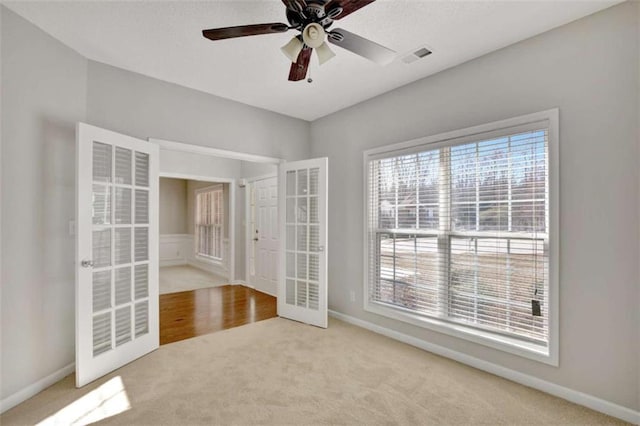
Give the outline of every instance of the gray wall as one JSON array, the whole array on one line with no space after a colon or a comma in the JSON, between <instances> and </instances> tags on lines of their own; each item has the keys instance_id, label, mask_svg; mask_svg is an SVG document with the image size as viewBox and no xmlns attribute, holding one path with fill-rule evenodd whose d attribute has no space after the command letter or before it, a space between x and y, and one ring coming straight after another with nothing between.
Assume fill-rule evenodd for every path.
<instances>
[{"instance_id":1,"label":"gray wall","mask_svg":"<svg viewBox=\"0 0 640 426\"><path fill-rule=\"evenodd\" d=\"M159 227L161 235L166 234L185 234L192 233L188 231L187 209L187 181L182 179L160 178L159 193Z\"/></svg>"},{"instance_id":2,"label":"gray wall","mask_svg":"<svg viewBox=\"0 0 640 426\"><path fill-rule=\"evenodd\" d=\"M276 175L278 170L277 166L273 164L265 163L259 163L243 161L241 163L241 173L242 177L247 179L252 178L256 178L265 176L270 175Z\"/></svg>"},{"instance_id":3,"label":"gray wall","mask_svg":"<svg viewBox=\"0 0 640 426\"><path fill-rule=\"evenodd\" d=\"M304 121L224 99L100 63L89 61L88 72L88 93L87 116L90 124L145 139L150 137L272 157L293 160L309 158L309 123ZM180 152L161 150L160 171L210 177L243 177L241 161L230 161ZM244 244L237 244L244 241L244 188L236 188L236 230L235 277L240 280L245 279ZM261 174L265 167L245 165L249 175Z\"/></svg>"},{"instance_id":4,"label":"gray wall","mask_svg":"<svg viewBox=\"0 0 640 426\"><path fill-rule=\"evenodd\" d=\"M638 3L626 3L448 70L314 122L311 126L312 157L329 156L329 304L330 308L425 340L482 359L634 409L639 409L639 337L638 281L639 237L638 62ZM366 149L543 110L560 107L560 368L552 367L458 339L364 312L363 307L363 187L362 152ZM357 303L349 302L349 290L357 293Z\"/></svg>"},{"instance_id":5,"label":"gray wall","mask_svg":"<svg viewBox=\"0 0 640 426\"><path fill-rule=\"evenodd\" d=\"M215 157L193 153L160 149L160 173L169 173L202 177L227 178L238 178L242 177L242 161Z\"/></svg>"},{"instance_id":6,"label":"gray wall","mask_svg":"<svg viewBox=\"0 0 640 426\"><path fill-rule=\"evenodd\" d=\"M309 123L89 61L2 6L1 30L2 178L0 193L2 198L1 327L0 398L5 399L74 362L74 237L68 233L68 221L75 217L75 122L82 121L141 138L154 137L289 159L308 158L309 149ZM210 171L210 164L201 165L194 173ZM244 263L236 262L240 277L244 277ZM160 159L178 172L164 153ZM244 217L244 202L237 213ZM243 235L242 220L237 220L238 226Z\"/></svg>"},{"instance_id":7,"label":"gray wall","mask_svg":"<svg viewBox=\"0 0 640 426\"><path fill-rule=\"evenodd\" d=\"M637 86L637 100L638 104L637 109L636 128L639 147L638 151L640 152L640 71L636 74L638 79ZM640 6L636 7L637 35L637 54L640 59ZM638 348L637 358L638 356L637 381L638 386L637 405L640 409L640 348ZM637 306L640 307L640 282L637 283ZM640 342L640 325L638 328L637 341ZM640 197L638 197L639 209L640 212ZM640 259L638 259L638 268L640 268ZM640 164L640 157L637 158ZM639 235L638 241L640 241L640 237ZM638 343L639 347L640 343ZM640 172L639 177L640 179Z\"/></svg>"},{"instance_id":8,"label":"gray wall","mask_svg":"<svg viewBox=\"0 0 640 426\"><path fill-rule=\"evenodd\" d=\"M1 170L2 200L2 284L1 397L5 398L74 361L74 237L68 233L68 223L75 215L75 122L86 119L86 96L87 60L0 5L2 9L2 73L2 165Z\"/></svg>"},{"instance_id":9,"label":"gray wall","mask_svg":"<svg viewBox=\"0 0 640 426\"><path fill-rule=\"evenodd\" d=\"M150 137L292 160L309 158L309 126L308 122L238 103L106 65L90 61L88 79L88 120L95 125L145 139Z\"/></svg>"}]
</instances>

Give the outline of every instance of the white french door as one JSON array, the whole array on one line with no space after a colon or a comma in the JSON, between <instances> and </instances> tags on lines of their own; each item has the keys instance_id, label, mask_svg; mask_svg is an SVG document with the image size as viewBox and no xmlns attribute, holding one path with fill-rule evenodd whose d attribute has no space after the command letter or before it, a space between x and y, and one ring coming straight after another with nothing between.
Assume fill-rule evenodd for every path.
<instances>
[{"instance_id":1,"label":"white french door","mask_svg":"<svg viewBox=\"0 0 640 426\"><path fill-rule=\"evenodd\" d=\"M250 283L259 291L273 295L277 295L278 279L278 262L279 242L278 219L278 180L276 176L269 178L257 180L251 184L250 206L251 210L251 237L250 242L251 248Z\"/></svg>"},{"instance_id":2,"label":"white french door","mask_svg":"<svg viewBox=\"0 0 640 426\"><path fill-rule=\"evenodd\" d=\"M278 315L287 318L324 328L328 326L327 309L327 181L328 158L321 158L281 164L279 172L279 198L281 238L280 243L280 274L278 290Z\"/></svg>"},{"instance_id":3,"label":"white french door","mask_svg":"<svg viewBox=\"0 0 640 426\"><path fill-rule=\"evenodd\" d=\"M76 264L76 386L80 387L157 348L159 343L158 304L158 172L159 152L157 146L148 142L78 122L76 133L76 197L77 203Z\"/></svg>"}]
</instances>

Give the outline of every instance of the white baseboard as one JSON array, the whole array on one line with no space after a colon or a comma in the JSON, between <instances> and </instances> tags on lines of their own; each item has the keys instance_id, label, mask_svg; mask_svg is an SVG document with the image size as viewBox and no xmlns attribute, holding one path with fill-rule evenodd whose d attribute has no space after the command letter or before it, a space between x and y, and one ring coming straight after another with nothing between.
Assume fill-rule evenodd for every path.
<instances>
[{"instance_id":1,"label":"white baseboard","mask_svg":"<svg viewBox=\"0 0 640 426\"><path fill-rule=\"evenodd\" d=\"M160 267L185 265L193 249L193 235L187 234L159 234L159 247Z\"/></svg>"},{"instance_id":2,"label":"white baseboard","mask_svg":"<svg viewBox=\"0 0 640 426\"><path fill-rule=\"evenodd\" d=\"M177 266L186 265L187 263L186 259L172 259L168 260L167 259L163 260L159 260L159 266L160 268L164 267Z\"/></svg>"},{"instance_id":3,"label":"white baseboard","mask_svg":"<svg viewBox=\"0 0 640 426\"><path fill-rule=\"evenodd\" d=\"M443 356L473 367L575 403L623 420L635 424L640 424L640 412L619 405L611 402L516 371L437 345L369 322L334 311L329 310L330 316L343 321L438 355ZM5 398L0 401L0 414L37 394L75 371L75 363L71 363L38 381ZM236 280L233 284L246 285L244 281Z\"/></svg>"},{"instance_id":4,"label":"white baseboard","mask_svg":"<svg viewBox=\"0 0 640 426\"><path fill-rule=\"evenodd\" d=\"M273 294L270 292L263 290L255 290L260 292L277 298L277 294Z\"/></svg>"},{"instance_id":5,"label":"white baseboard","mask_svg":"<svg viewBox=\"0 0 640 426\"><path fill-rule=\"evenodd\" d=\"M335 318L424 350L459 362L538 390L634 424L640 424L640 411L636 411L585 393L571 389L510 369L450 349L442 346L436 345L409 335L392 330L333 310L329 310L329 315Z\"/></svg>"},{"instance_id":6,"label":"white baseboard","mask_svg":"<svg viewBox=\"0 0 640 426\"><path fill-rule=\"evenodd\" d=\"M249 283L242 280L237 280L233 282L235 283L234 284L242 285L244 286L260 292L277 298L277 294L273 294L270 292L263 290L259 290L253 285Z\"/></svg>"},{"instance_id":7,"label":"white baseboard","mask_svg":"<svg viewBox=\"0 0 640 426\"><path fill-rule=\"evenodd\" d=\"M54 384L75 371L75 363L71 363L38 381L7 397L0 401L0 414L10 409L32 397L47 388Z\"/></svg>"}]
</instances>

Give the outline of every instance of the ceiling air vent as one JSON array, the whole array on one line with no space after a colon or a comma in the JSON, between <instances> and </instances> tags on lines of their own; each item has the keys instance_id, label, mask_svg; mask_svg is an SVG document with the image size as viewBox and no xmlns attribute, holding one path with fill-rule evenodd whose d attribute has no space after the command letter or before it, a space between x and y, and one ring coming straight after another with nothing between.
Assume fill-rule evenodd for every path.
<instances>
[{"instance_id":1,"label":"ceiling air vent","mask_svg":"<svg viewBox=\"0 0 640 426\"><path fill-rule=\"evenodd\" d=\"M432 54L431 50L425 47L422 47L404 56L402 59L403 62L409 64Z\"/></svg>"}]
</instances>

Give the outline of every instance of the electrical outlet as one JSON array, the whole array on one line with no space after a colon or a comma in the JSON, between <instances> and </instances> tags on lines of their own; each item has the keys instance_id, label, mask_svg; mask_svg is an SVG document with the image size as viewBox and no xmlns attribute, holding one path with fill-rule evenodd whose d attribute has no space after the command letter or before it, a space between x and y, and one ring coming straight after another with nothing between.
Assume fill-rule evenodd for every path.
<instances>
[{"instance_id":1,"label":"electrical outlet","mask_svg":"<svg viewBox=\"0 0 640 426\"><path fill-rule=\"evenodd\" d=\"M349 295L350 293L350 301L353 303L355 303L356 299L355 295L355 291L354 290L350 290Z\"/></svg>"}]
</instances>

